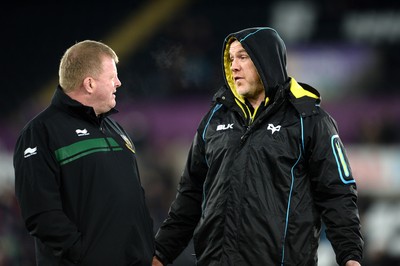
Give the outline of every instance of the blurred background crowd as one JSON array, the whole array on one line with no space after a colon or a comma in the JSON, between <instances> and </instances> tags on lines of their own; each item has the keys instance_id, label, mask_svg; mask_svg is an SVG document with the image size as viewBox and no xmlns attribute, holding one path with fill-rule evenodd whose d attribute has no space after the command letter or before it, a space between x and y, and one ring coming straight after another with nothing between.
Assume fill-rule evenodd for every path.
<instances>
[{"instance_id":1,"label":"blurred background crowd","mask_svg":"<svg viewBox=\"0 0 400 266\"><path fill-rule=\"evenodd\" d=\"M0 266L35 266L33 242L23 225L14 195L14 176L12 162L13 147L20 130L33 116L48 104L57 84L59 61L66 48L78 41L89 39L103 41L116 51L120 59L118 70L122 85L117 94L117 108L120 112L115 117L129 132L135 142L143 184L156 229L166 216L169 206L175 195L176 185L179 179L193 135L202 116L208 108L213 94L222 84L221 52L223 39L229 33L253 26L269 26L277 29L287 46L288 56L288 73L298 81L307 83L318 89L322 95L322 105L337 121L341 138L346 147L359 190L359 203L365 241L365 266L400 265L400 86L396 79L400 72L400 2L385 0L376 1L368 0L271 1L153 0L98 2L70 1L45 3L13 1L1 9L2 40L0 46L2 51L0 113ZM319 251L320 266L336 266L333 252L328 241L323 236ZM193 266L192 245L173 264L181 266Z\"/></svg>"}]
</instances>

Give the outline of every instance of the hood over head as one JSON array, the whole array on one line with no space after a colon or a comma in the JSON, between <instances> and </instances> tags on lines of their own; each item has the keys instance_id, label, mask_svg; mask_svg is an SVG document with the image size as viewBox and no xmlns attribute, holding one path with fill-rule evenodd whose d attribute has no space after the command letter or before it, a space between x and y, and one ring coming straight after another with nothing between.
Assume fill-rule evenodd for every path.
<instances>
[{"instance_id":1,"label":"hood over head","mask_svg":"<svg viewBox=\"0 0 400 266\"><path fill-rule=\"evenodd\" d=\"M229 56L229 49L232 42L238 40L246 51L253 62L257 70L265 89L266 95L270 100L273 99L276 92L279 86L283 86L289 80L286 68L286 46L276 30L268 27L256 27L252 28L248 28L228 35L225 39L223 45L223 56L222 54L224 80L238 99L243 100L241 96L237 94L230 65Z\"/></svg>"}]
</instances>

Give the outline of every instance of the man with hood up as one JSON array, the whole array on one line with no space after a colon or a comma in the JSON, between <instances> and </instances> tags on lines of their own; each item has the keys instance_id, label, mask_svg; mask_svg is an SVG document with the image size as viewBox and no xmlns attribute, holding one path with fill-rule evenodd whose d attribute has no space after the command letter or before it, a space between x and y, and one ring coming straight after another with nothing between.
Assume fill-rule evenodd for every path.
<instances>
[{"instance_id":1,"label":"man with hood up","mask_svg":"<svg viewBox=\"0 0 400 266\"><path fill-rule=\"evenodd\" d=\"M317 265L318 261L317 255L322 221L326 226L326 234L332 245L339 265L360 265L363 249L363 240L357 204L357 188L343 145L339 137L336 123L330 115L320 107L320 95L315 89L288 76L286 69L286 47L274 28L248 28L230 35L224 40L222 60L225 84L214 96L212 106L200 123L188 155L187 163L178 186L177 195L170 208L168 216L156 234L156 251L152 266L170 264L184 249L192 237L198 266Z\"/></svg>"}]
</instances>

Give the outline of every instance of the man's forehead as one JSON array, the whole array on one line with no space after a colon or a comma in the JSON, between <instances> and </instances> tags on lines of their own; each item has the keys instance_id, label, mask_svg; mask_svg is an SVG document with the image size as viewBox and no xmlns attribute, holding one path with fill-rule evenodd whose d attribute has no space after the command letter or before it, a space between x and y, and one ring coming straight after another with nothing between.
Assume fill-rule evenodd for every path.
<instances>
[{"instance_id":1,"label":"man's forehead","mask_svg":"<svg viewBox=\"0 0 400 266\"><path fill-rule=\"evenodd\" d=\"M230 46L229 51L231 53L246 52L245 50L239 41L235 40L237 41L233 41Z\"/></svg>"}]
</instances>

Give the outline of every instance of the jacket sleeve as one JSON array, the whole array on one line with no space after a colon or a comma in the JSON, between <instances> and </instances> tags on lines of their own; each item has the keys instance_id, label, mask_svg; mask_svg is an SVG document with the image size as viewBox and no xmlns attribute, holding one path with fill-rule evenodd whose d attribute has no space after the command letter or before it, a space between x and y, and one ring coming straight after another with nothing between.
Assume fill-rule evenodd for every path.
<instances>
[{"instance_id":1,"label":"jacket sleeve","mask_svg":"<svg viewBox=\"0 0 400 266\"><path fill-rule=\"evenodd\" d=\"M26 128L18 139L14 151L15 187L15 191L16 195L26 227L31 235L37 238L52 251L53 255L59 257L75 256L67 259L77 261L77 253L79 253L80 235L76 227L63 212L61 198L59 190L59 180L60 176L59 169L48 143L48 136L44 126L37 123Z\"/></svg>"},{"instance_id":2,"label":"jacket sleeve","mask_svg":"<svg viewBox=\"0 0 400 266\"><path fill-rule=\"evenodd\" d=\"M156 235L156 255L165 263L171 263L185 249L193 235L194 230L198 223L201 215L201 206L203 189L203 185L207 172L208 168L205 161L204 154L204 143L198 131L195 136L189 152L186 164L178 186L176 198L171 205L168 216L161 226Z\"/></svg>"},{"instance_id":3,"label":"jacket sleeve","mask_svg":"<svg viewBox=\"0 0 400 266\"><path fill-rule=\"evenodd\" d=\"M322 216L323 221L326 227L326 234L333 247L336 257L337 263L342 266L350 259L361 261L364 243L361 233L360 221L357 204L357 188L346 153L344 146L339 137L337 129L336 123L327 113L311 128L310 145L307 149L311 181L315 203Z\"/></svg>"}]
</instances>

